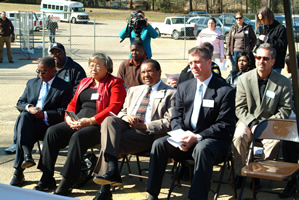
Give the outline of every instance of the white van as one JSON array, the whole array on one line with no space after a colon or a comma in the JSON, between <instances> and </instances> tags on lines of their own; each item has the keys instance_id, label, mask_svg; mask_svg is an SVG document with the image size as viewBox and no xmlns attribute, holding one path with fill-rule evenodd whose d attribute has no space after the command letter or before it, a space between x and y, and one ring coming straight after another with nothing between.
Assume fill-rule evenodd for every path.
<instances>
[{"instance_id":1,"label":"white van","mask_svg":"<svg viewBox=\"0 0 299 200\"><path fill-rule=\"evenodd\" d=\"M40 10L46 14L46 16L52 15L56 17L59 17L60 21L63 21L75 23L88 23L89 19L89 17L88 13L86 13L82 3L73 1L52 0L42 0L41 3L41 8Z\"/></svg>"}]
</instances>

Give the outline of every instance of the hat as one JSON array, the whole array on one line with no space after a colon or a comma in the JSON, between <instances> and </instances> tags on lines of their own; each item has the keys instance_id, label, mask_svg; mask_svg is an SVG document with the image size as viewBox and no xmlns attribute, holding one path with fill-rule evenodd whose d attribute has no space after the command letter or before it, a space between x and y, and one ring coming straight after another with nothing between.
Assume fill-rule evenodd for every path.
<instances>
[{"instance_id":1,"label":"hat","mask_svg":"<svg viewBox=\"0 0 299 200\"><path fill-rule=\"evenodd\" d=\"M51 45L49 49L50 52L52 49L56 49L61 50L65 52L65 50L64 46L60 43L55 43L51 44Z\"/></svg>"}]
</instances>

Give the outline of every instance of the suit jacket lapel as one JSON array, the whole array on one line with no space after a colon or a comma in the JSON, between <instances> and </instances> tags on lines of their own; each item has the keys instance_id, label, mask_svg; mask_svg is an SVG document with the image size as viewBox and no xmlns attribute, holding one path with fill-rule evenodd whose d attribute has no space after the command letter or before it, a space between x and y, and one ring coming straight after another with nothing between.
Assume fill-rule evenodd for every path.
<instances>
[{"instance_id":1,"label":"suit jacket lapel","mask_svg":"<svg viewBox=\"0 0 299 200\"><path fill-rule=\"evenodd\" d=\"M254 74L253 72L251 77L250 75L248 78L248 85L246 86L250 87L250 91L252 91L252 98L253 98L252 100L256 102L258 108L262 107L261 106L261 101L259 89L258 80L258 76L256 70Z\"/></svg>"},{"instance_id":2,"label":"suit jacket lapel","mask_svg":"<svg viewBox=\"0 0 299 200\"><path fill-rule=\"evenodd\" d=\"M33 95L34 101L34 105L35 107L38 101L39 95L42 87L42 83L43 83L41 79L38 79L36 83L35 81L35 85L31 88L33 88L34 96Z\"/></svg>"},{"instance_id":3,"label":"suit jacket lapel","mask_svg":"<svg viewBox=\"0 0 299 200\"><path fill-rule=\"evenodd\" d=\"M43 108L44 109L47 104L56 92L57 90L58 85L56 77L55 77L51 85L51 86L50 90L49 90L44 103Z\"/></svg>"},{"instance_id":4,"label":"suit jacket lapel","mask_svg":"<svg viewBox=\"0 0 299 200\"><path fill-rule=\"evenodd\" d=\"M192 100L192 104L191 108L189 112L188 111L184 111L187 112L189 113L187 113L185 115L186 119L185 121L189 123L189 127L193 127L191 125L191 118L194 107L194 101L197 85L197 80L195 77L192 82L190 82L188 89L184 92L185 96L183 97L187 100Z\"/></svg>"},{"instance_id":5,"label":"suit jacket lapel","mask_svg":"<svg viewBox=\"0 0 299 200\"><path fill-rule=\"evenodd\" d=\"M132 93L130 100L128 103L130 105L126 105L128 106L127 110L127 114L130 115L132 114L132 112L134 109L140 97L140 96L144 91L147 87L146 85L141 85L144 87L138 87L134 90L130 90L130 93Z\"/></svg>"},{"instance_id":6,"label":"suit jacket lapel","mask_svg":"<svg viewBox=\"0 0 299 200\"><path fill-rule=\"evenodd\" d=\"M266 95L267 91L275 92L277 87L277 84L276 84L278 80L273 71L272 71L269 77L265 90L262 100L261 107L263 108L268 104L271 99L272 98L267 97Z\"/></svg>"}]
</instances>

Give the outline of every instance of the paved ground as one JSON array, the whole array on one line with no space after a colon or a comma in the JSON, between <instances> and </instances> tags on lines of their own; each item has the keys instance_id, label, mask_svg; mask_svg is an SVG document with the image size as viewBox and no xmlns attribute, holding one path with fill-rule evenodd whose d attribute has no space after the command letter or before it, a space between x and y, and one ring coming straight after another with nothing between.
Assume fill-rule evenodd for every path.
<instances>
[{"instance_id":1,"label":"paved ground","mask_svg":"<svg viewBox=\"0 0 299 200\"><path fill-rule=\"evenodd\" d=\"M14 171L12 167L14 159L14 155L7 155L3 150L12 144L13 136L13 129L15 121L18 115L18 111L14 107L18 99L21 95L28 79L36 77L35 70L38 64L33 60L26 60L26 56L19 53L19 49L17 46L13 46L14 64L8 63L5 51L4 62L0 66L0 92L1 96L0 101L0 139L0 183L9 184ZM124 188L117 188L113 194L113 199L119 199L134 200L147 198L147 194L144 190L146 186L146 180L140 181L136 178L126 176L127 170L124 166L123 175ZM95 195L99 187L90 180L83 188L73 190L73 193L69 196L81 199L92 199ZM166 61L164 60L160 62L164 72L175 73L179 73L186 64L186 60L178 60ZM23 188L32 189L37 183L42 173L35 167L25 170L25 175L26 181ZM67 150L62 150L56 165L55 177L58 183L61 179L59 172L63 166L66 156ZM220 199L233 199L233 192L231 186L223 184L220 194ZM164 178L163 187L159 197L162 199L166 199L170 183L171 175L167 173ZM171 199L187 199L188 188L176 188L174 193L172 194ZM285 185L274 183L270 184L266 181L264 181L262 186L280 189ZM261 199L278 199L277 195L267 195L262 194L258 197ZM31 58L37 58L41 57L41 50L36 49L34 55L31 55ZM251 197L251 191L248 186L250 181L248 181L245 193L246 197ZM87 66L87 61L80 60L79 62L88 73ZM136 167L135 158L133 158L131 165L133 171L136 171ZM142 158L142 163L145 168L148 164L148 158ZM114 62L115 68L114 72L115 74L121 61ZM39 154L32 155L37 162L39 158ZM218 176L217 168L215 168L214 179ZM229 170L226 171L225 180L229 174ZM223 72L223 76L226 77L227 72ZM216 184L212 184L212 188L216 188ZM210 199L212 199L213 194L210 192ZM168 168L171 169L171 163ZM162 78L166 78L164 74Z\"/></svg>"}]
</instances>

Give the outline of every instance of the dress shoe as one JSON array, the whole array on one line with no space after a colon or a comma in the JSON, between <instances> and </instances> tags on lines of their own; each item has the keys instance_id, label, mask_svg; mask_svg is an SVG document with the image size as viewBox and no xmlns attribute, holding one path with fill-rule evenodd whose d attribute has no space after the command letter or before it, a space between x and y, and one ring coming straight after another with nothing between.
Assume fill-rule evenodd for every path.
<instances>
[{"instance_id":1,"label":"dress shoe","mask_svg":"<svg viewBox=\"0 0 299 200\"><path fill-rule=\"evenodd\" d=\"M12 179L10 183L10 185L15 186L21 186L24 181L25 181L24 175L25 174L21 173L17 175L15 174L14 174Z\"/></svg>"},{"instance_id":2,"label":"dress shoe","mask_svg":"<svg viewBox=\"0 0 299 200\"><path fill-rule=\"evenodd\" d=\"M99 191L95 197L94 196L93 200L112 200L112 195L111 191L105 192Z\"/></svg>"},{"instance_id":3,"label":"dress shoe","mask_svg":"<svg viewBox=\"0 0 299 200\"><path fill-rule=\"evenodd\" d=\"M5 149L5 152L8 154L12 154L16 153L16 146L17 148L16 144L14 144L9 147Z\"/></svg>"},{"instance_id":4,"label":"dress shoe","mask_svg":"<svg viewBox=\"0 0 299 200\"><path fill-rule=\"evenodd\" d=\"M279 197L283 199L284 198L288 198L294 196L294 195L296 191L296 184L292 183L293 184L288 183L284 190L280 193L279 192Z\"/></svg>"},{"instance_id":5,"label":"dress shoe","mask_svg":"<svg viewBox=\"0 0 299 200\"><path fill-rule=\"evenodd\" d=\"M9 61L9 63L14 63L14 61Z\"/></svg>"},{"instance_id":6,"label":"dress shoe","mask_svg":"<svg viewBox=\"0 0 299 200\"><path fill-rule=\"evenodd\" d=\"M94 177L93 181L97 184L101 185L105 185L112 184L110 185L115 186L122 185L122 181L121 177L118 173L114 173L111 171L109 171L102 176L98 176Z\"/></svg>"},{"instance_id":7,"label":"dress shoe","mask_svg":"<svg viewBox=\"0 0 299 200\"><path fill-rule=\"evenodd\" d=\"M36 164L32 158L32 155L31 154L27 154L24 156L24 160L21 166L23 169L32 167L32 166L36 165Z\"/></svg>"},{"instance_id":8,"label":"dress shoe","mask_svg":"<svg viewBox=\"0 0 299 200\"><path fill-rule=\"evenodd\" d=\"M68 196L70 193L71 195L72 189L73 188L69 188L65 191L61 192L62 191L58 192L55 191L53 194L64 196Z\"/></svg>"},{"instance_id":9,"label":"dress shoe","mask_svg":"<svg viewBox=\"0 0 299 200\"><path fill-rule=\"evenodd\" d=\"M46 183L39 181L38 185L33 188L33 190L44 191L46 191L51 190L56 188L56 182L54 179L53 181L45 182Z\"/></svg>"}]
</instances>

